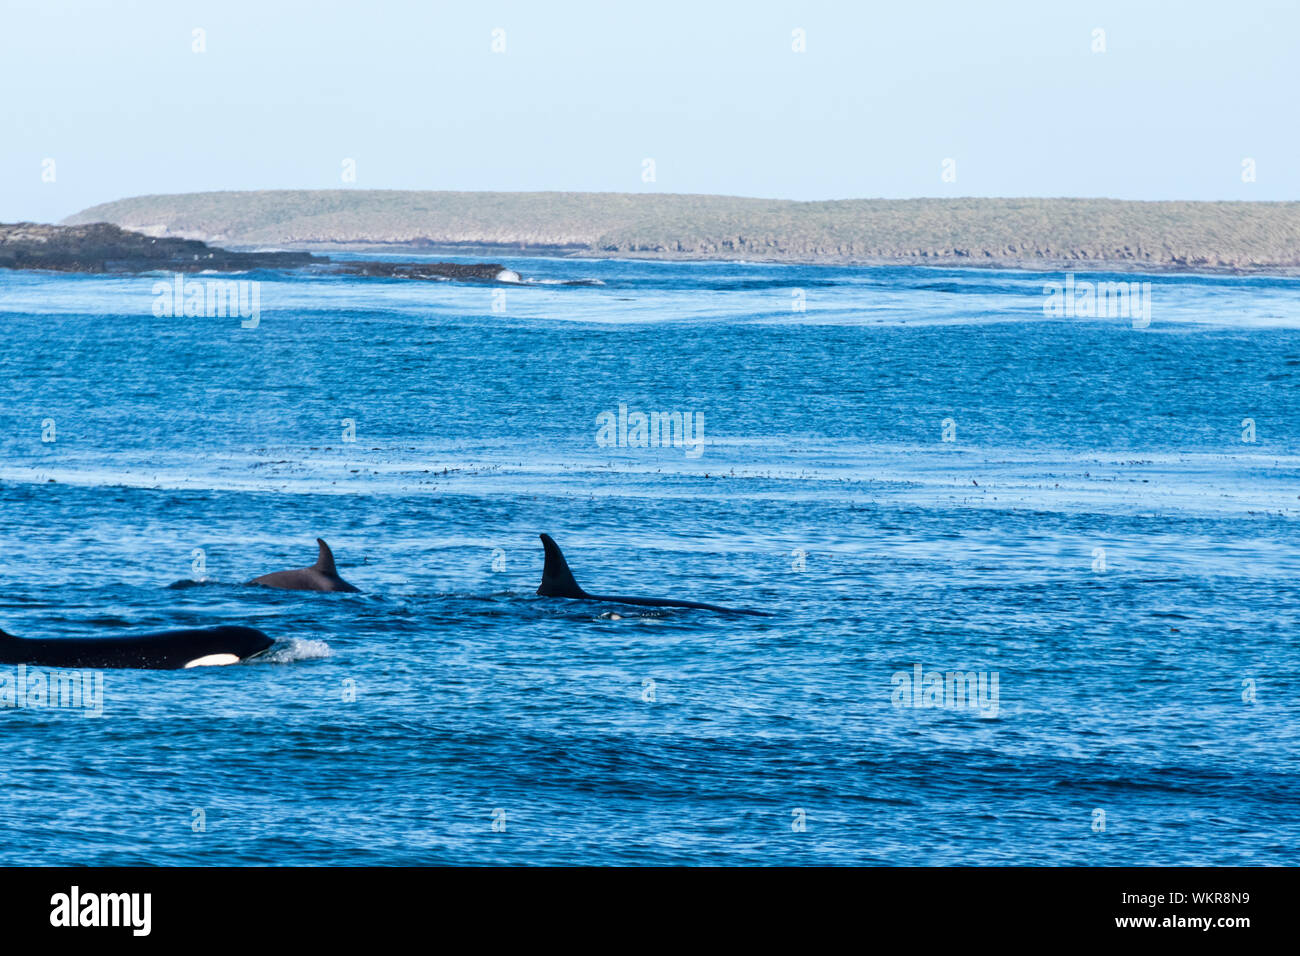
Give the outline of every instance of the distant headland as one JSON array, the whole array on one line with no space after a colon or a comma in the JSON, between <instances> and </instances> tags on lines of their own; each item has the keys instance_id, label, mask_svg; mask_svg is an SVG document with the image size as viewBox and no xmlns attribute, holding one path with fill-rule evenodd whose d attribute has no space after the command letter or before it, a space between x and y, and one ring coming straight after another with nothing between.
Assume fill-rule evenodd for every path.
<instances>
[{"instance_id":1,"label":"distant headland","mask_svg":"<svg viewBox=\"0 0 1300 956\"><path fill-rule=\"evenodd\" d=\"M807 202L702 195L547 192L438 192L341 189L187 193L136 197L94 206L64 220L68 224L110 222L151 236L201 240L239 247L378 247L457 250L472 254L540 254L604 257L1127 270L1167 271L1300 272L1300 202L1224 202L974 198L893 200L865 199Z\"/></svg>"}]
</instances>

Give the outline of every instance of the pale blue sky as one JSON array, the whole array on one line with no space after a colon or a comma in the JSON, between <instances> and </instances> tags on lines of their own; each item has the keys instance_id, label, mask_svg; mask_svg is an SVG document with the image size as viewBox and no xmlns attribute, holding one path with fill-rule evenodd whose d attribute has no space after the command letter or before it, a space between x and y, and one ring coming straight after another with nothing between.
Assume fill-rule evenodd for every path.
<instances>
[{"instance_id":1,"label":"pale blue sky","mask_svg":"<svg viewBox=\"0 0 1300 956\"><path fill-rule=\"evenodd\" d=\"M778 2L384 2L80 2L3 0L0 24L0 220L54 220L97 202L146 193L225 189L337 187L343 158L357 160L357 188L652 191L729 194L804 199L934 196L1105 196L1134 199L1300 199L1300 5L1290 2ZM1242 159L1256 160L1257 182L1242 183ZM957 182L941 181L943 159L956 159ZM506 53L492 53L492 29L505 29ZM793 29L806 30L807 52L791 51ZM206 53L191 52L195 27L206 30ZM1094 28L1105 29L1106 53L1091 52ZM656 182L642 182L642 160L656 161ZM55 160L55 182L42 182L43 160Z\"/></svg>"}]
</instances>

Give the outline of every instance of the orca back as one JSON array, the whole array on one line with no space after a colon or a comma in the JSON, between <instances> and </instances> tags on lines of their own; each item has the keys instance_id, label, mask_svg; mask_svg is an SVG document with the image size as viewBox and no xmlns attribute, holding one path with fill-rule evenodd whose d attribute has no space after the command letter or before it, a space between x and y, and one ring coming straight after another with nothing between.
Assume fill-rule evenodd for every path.
<instances>
[{"instance_id":1,"label":"orca back","mask_svg":"<svg viewBox=\"0 0 1300 956\"><path fill-rule=\"evenodd\" d=\"M0 663L62 668L117 668L180 669L197 660L217 656L243 659L266 650L274 642L260 630L241 626L224 625L210 628L183 629L157 633L84 638L25 639L0 632Z\"/></svg>"},{"instance_id":2,"label":"orca back","mask_svg":"<svg viewBox=\"0 0 1300 956\"><path fill-rule=\"evenodd\" d=\"M666 599L600 595L590 594L578 585L559 547L549 535L543 533L539 535L544 547L545 558L542 580L536 592L540 596L584 599L648 607L677 607L756 616L772 616L766 612L731 608L698 602Z\"/></svg>"}]
</instances>

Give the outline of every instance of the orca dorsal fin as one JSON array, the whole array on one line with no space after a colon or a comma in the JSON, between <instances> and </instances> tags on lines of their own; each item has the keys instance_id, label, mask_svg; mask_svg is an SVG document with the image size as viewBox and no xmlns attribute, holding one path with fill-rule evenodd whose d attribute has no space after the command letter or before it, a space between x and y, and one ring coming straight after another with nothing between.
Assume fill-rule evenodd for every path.
<instances>
[{"instance_id":1,"label":"orca dorsal fin","mask_svg":"<svg viewBox=\"0 0 1300 956\"><path fill-rule=\"evenodd\" d=\"M544 533L539 535L544 547L545 559L542 581L536 593L541 596L579 598L587 596L577 583L559 547L549 535Z\"/></svg>"},{"instance_id":2,"label":"orca dorsal fin","mask_svg":"<svg viewBox=\"0 0 1300 956\"><path fill-rule=\"evenodd\" d=\"M333 555L331 550L327 544L323 539L316 538L319 548L318 558L313 568L325 575L338 577Z\"/></svg>"}]
</instances>

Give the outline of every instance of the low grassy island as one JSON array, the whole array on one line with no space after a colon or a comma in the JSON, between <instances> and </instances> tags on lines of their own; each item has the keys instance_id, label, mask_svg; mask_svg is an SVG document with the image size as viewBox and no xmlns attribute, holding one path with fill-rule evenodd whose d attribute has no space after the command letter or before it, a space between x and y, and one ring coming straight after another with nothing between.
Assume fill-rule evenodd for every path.
<instances>
[{"instance_id":1,"label":"low grassy island","mask_svg":"<svg viewBox=\"0 0 1300 956\"><path fill-rule=\"evenodd\" d=\"M236 246L444 248L475 254L539 253L582 256L816 262L1193 271L1288 272L1300 269L1300 202L1142 202L1102 199L1023 199L975 198L802 202L704 195L543 192L443 192L352 190L281 190L142 196L94 206L65 220L72 225L104 220L154 236L196 239Z\"/></svg>"}]
</instances>

